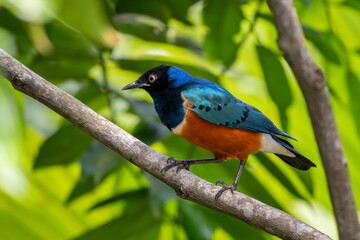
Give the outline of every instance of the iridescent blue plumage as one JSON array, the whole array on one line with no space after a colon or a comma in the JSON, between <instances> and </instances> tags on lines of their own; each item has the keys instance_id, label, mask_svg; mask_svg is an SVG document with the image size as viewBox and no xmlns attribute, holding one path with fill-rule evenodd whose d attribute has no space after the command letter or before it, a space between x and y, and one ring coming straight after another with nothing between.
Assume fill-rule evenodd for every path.
<instances>
[{"instance_id":1,"label":"iridescent blue plumage","mask_svg":"<svg viewBox=\"0 0 360 240\"><path fill-rule=\"evenodd\" d=\"M279 135L294 139L294 138L278 129L269 119L256 108L241 101L236 98L224 88L210 81L203 79L193 77L181 69L174 67L170 67L168 71L169 83L175 99L178 99L182 96L178 93L182 93L187 99L193 103L195 107L192 111L198 116L214 124L227 126L233 128L238 128L258 132Z\"/></svg>"}]
</instances>

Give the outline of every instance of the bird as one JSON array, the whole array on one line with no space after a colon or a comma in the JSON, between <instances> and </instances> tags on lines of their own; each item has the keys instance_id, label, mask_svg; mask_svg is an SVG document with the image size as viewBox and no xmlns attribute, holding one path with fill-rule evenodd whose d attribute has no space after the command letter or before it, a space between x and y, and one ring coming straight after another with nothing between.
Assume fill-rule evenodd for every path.
<instances>
[{"instance_id":1,"label":"bird","mask_svg":"<svg viewBox=\"0 0 360 240\"><path fill-rule=\"evenodd\" d=\"M219 199L223 192L229 190L233 193L238 187L240 177L249 155L259 152L272 153L289 165L297 169L305 171L316 166L313 162L298 152L290 142L283 138L295 140L296 139L277 128L273 122L258 109L234 97L229 91L217 84L205 79L192 77L189 73L179 68L163 64L144 73L135 81L125 86L122 90L140 88L148 92L153 99L155 109L162 123L173 133L194 144L213 153L215 157L210 159L178 160L172 157L168 158L166 166L160 170L164 172L176 166L176 173L181 169L189 169L192 164L213 163L219 163L229 159L240 159L240 165L234 183L229 185L222 180L217 181L216 185L221 184L222 188L216 193L215 200Z\"/></svg>"}]
</instances>

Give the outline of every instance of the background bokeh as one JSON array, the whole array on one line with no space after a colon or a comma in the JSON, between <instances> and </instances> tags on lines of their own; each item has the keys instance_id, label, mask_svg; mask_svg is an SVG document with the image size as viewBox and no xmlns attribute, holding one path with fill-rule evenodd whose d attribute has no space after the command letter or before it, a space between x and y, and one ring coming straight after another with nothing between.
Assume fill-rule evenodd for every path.
<instances>
[{"instance_id":1,"label":"background bokeh","mask_svg":"<svg viewBox=\"0 0 360 240\"><path fill-rule=\"evenodd\" d=\"M304 173L289 167L273 155L259 154L250 157L240 181L239 191L291 214L337 240L337 232L323 168L304 100L296 81L276 44L277 34L270 11L263 0L152 0L105 0L0 0L0 46L34 71L65 91L75 96L96 111L160 152L179 159L206 158L212 155L172 134L159 121L150 98L145 91L137 90L122 93L120 89L151 68L164 63L182 68L195 77L206 78L222 85L240 99L260 109L283 130L299 140L293 143L299 151L315 162L318 167ZM178 198L171 189L80 131L43 105L15 90L5 78L0 75L0 239L222 239L274 239L274 237L235 219ZM360 132L360 5L358 0L294 0L295 5L305 33L307 44L315 60L322 68L327 78L337 122L348 161L353 189L358 209L360 205L360 144L359 140ZM231 160L224 163L193 166L191 172L213 183L220 179L230 183L234 180L239 162Z\"/></svg>"}]
</instances>

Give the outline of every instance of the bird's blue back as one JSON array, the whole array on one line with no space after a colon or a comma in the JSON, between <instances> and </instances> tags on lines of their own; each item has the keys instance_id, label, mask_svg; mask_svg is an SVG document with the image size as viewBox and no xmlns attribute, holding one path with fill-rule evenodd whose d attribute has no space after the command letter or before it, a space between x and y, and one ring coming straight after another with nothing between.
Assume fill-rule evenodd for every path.
<instances>
[{"instance_id":1,"label":"bird's blue back","mask_svg":"<svg viewBox=\"0 0 360 240\"><path fill-rule=\"evenodd\" d=\"M186 99L193 103L194 107L192 110L197 116L210 122L219 125L227 126L231 128L238 128L258 132L279 135L295 139L278 129L269 119L256 108L241 101L236 98L224 88L210 81L203 79L193 77L186 72L176 67L170 67L168 71L168 88L164 91L160 93L150 93L154 100L156 109L163 123L171 129L177 126L183 120L185 113L181 96L184 95Z\"/></svg>"}]
</instances>

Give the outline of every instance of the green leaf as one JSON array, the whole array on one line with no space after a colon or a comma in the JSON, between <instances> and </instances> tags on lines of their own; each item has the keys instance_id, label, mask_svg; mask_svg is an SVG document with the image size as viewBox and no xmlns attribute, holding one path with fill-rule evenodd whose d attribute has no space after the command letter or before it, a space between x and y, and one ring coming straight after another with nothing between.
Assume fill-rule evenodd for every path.
<instances>
[{"instance_id":1,"label":"green leaf","mask_svg":"<svg viewBox=\"0 0 360 240\"><path fill-rule=\"evenodd\" d=\"M181 219L186 233L189 239L212 239L215 227L209 222L203 214L202 212L195 208L194 209L194 204L192 204L186 201L182 200L180 200L180 210L182 214L182 218Z\"/></svg>"},{"instance_id":2,"label":"green leaf","mask_svg":"<svg viewBox=\"0 0 360 240\"><path fill-rule=\"evenodd\" d=\"M344 0L346 1L342 1L341 4L356 10L359 11L360 11L360 2L357 0Z\"/></svg>"},{"instance_id":3,"label":"green leaf","mask_svg":"<svg viewBox=\"0 0 360 240\"><path fill-rule=\"evenodd\" d=\"M360 55L360 48L357 48L356 53Z\"/></svg>"},{"instance_id":4,"label":"green leaf","mask_svg":"<svg viewBox=\"0 0 360 240\"><path fill-rule=\"evenodd\" d=\"M303 25L303 28L304 34L307 40L311 41L314 45L326 59L340 66L341 62L339 55L341 55L340 54L338 50L338 46L340 39L336 38L337 37L333 34L329 32L319 32L307 26Z\"/></svg>"},{"instance_id":5,"label":"green leaf","mask_svg":"<svg viewBox=\"0 0 360 240\"><path fill-rule=\"evenodd\" d=\"M314 180L313 182L312 177L309 171L301 171L295 170L296 175L300 178L302 182L311 195L314 195Z\"/></svg>"},{"instance_id":6,"label":"green leaf","mask_svg":"<svg viewBox=\"0 0 360 240\"><path fill-rule=\"evenodd\" d=\"M120 218L112 220L94 229L88 231L74 239L79 240L92 240L105 239L109 240L128 239L157 239L159 232L160 227L160 223L159 219L155 219L152 214L151 210L147 202L142 199L138 199L135 201L128 201L123 214Z\"/></svg>"},{"instance_id":7,"label":"green leaf","mask_svg":"<svg viewBox=\"0 0 360 240\"><path fill-rule=\"evenodd\" d=\"M187 47L179 46L170 43L154 42L146 41L134 36L127 34L121 34L121 41L113 50L111 56L112 59L118 60L122 59L126 60L130 59L135 60L150 60L161 61L161 63L173 63L170 65L177 64L190 66L194 66L200 69L205 69L216 72L217 71L214 65L208 61L203 55L198 53Z\"/></svg>"},{"instance_id":8,"label":"green leaf","mask_svg":"<svg viewBox=\"0 0 360 240\"><path fill-rule=\"evenodd\" d=\"M160 20L165 23L169 21L170 18L174 18L188 24L187 17L186 19L188 9L196 0L181 0L183 1L171 0L164 1L162 0L155 0L151 1L145 0L130 1L122 0L116 0L116 13L139 13L145 15L151 16Z\"/></svg>"},{"instance_id":9,"label":"green leaf","mask_svg":"<svg viewBox=\"0 0 360 240\"><path fill-rule=\"evenodd\" d=\"M66 201L67 204L79 197L86 193L90 192L91 191L95 188L95 185L94 176L89 176L85 178L80 180L76 184Z\"/></svg>"},{"instance_id":10,"label":"green leaf","mask_svg":"<svg viewBox=\"0 0 360 240\"><path fill-rule=\"evenodd\" d=\"M96 204L89 209L92 210L120 201L129 201L129 202L133 201L137 199L146 199L149 192L150 191L146 188L142 188L144 189L141 189L130 191L123 193L118 194L111 197Z\"/></svg>"},{"instance_id":11,"label":"green leaf","mask_svg":"<svg viewBox=\"0 0 360 240\"><path fill-rule=\"evenodd\" d=\"M262 46L256 46L257 50L258 56L263 72L264 77L266 81L267 87L271 98L277 105L279 107L281 120L283 126L286 131L287 128L287 121L286 110L291 104L293 99L292 94L285 72L281 63L278 57L270 50Z\"/></svg>"},{"instance_id":12,"label":"green leaf","mask_svg":"<svg viewBox=\"0 0 360 240\"><path fill-rule=\"evenodd\" d=\"M95 140L92 144L82 155L80 160L81 168L81 178L72 191L69 196L67 200L68 203L81 196L82 195L91 191L106 178L106 176L117 168L120 164L126 160L121 156L105 146L101 143Z\"/></svg>"},{"instance_id":13,"label":"green leaf","mask_svg":"<svg viewBox=\"0 0 360 240\"><path fill-rule=\"evenodd\" d=\"M149 145L155 142L163 139L169 135L170 131L160 122L159 118L154 109L153 103L151 103L144 101L140 101L133 99L127 99L131 106L133 111L139 116L140 116L142 121L137 125L133 132L134 136Z\"/></svg>"},{"instance_id":14,"label":"green leaf","mask_svg":"<svg viewBox=\"0 0 360 240\"><path fill-rule=\"evenodd\" d=\"M27 32L25 23L23 22L19 19L14 16L10 11L5 8L1 8L0 6L0 27L1 27L17 35L22 38L27 39L25 40L31 41L26 33Z\"/></svg>"},{"instance_id":15,"label":"green leaf","mask_svg":"<svg viewBox=\"0 0 360 240\"><path fill-rule=\"evenodd\" d=\"M55 48L55 52L54 55L59 56L66 57L69 61L73 58L85 60L93 60L91 61L97 60L98 56L97 50L93 44L79 32L72 28L59 21L55 21L47 26L48 36Z\"/></svg>"},{"instance_id":16,"label":"green leaf","mask_svg":"<svg viewBox=\"0 0 360 240\"><path fill-rule=\"evenodd\" d=\"M64 124L57 132L47 139L41 147L37 156L34 163L34 168L49 167L47 166L60 165L67 164L79 158L82 153L89 147L93 139L93 138L83 132L71 124Z\"/></svg>"},{"instance_id":17,"label":"green leaf","mask_svg":"<svg viewBox=\"0 0 360 240\"><path fill-rule=\"evenodd\" d=\"M296 196L297 198L302 199L307 201L310 199L306 199L306 196L301 195L301 194L296 187L294 187L290 180L286 177L284 173L263 153L261 152L255 155L260 160L261 164L265 166L281 183L283 185L287 188L287 190ZM296 171L298 170L293 170Z\"/></svg>"},{"instance_id":18,"label":"green leaf","mask_svg":"<svg viewBox=\"0 0 360 240\"><path fill-rule=\"evenodd\" d=\"M149 183L150 203L155 217L159 217L160 216L160 212L165 203L169 201L177 198L177 196L174 190L164 183L147 173L145 173L145 177L148 179Z\"/></svg>"},{"instance_id":19,"label":"green leaf","mask_svg":"<svg viewBox=\"0 0 360 240\"><path fill-rule=\"evenodd\" d=\"M243 18L243 15L239 5L238 1L234 0L225 0L221 1L217 0L206 0L203 12L203 17L205 25L208 27L208 32L205 38L204 48L207 55L210 59L215 60L221 60L226 67L230 66L235 59L233 56L236 55L237 45L234 39L235 35L239 33L240 29L240 23Z\"/></svg>"},{"instance_id":20,"label":"green leaf","mask_svg":"<svg viewBox=\"0 0 360 240\"><path fill-rule=\"evenodd\" d=\"M360 82L359 78L352 72L350 70L347 75L347 83L348 91L350 99L350 105L351 109L354 119L358 119L360 115L360 104L359 100L360 92ZM360 137L360 121L353 121L355 122L358 134Z\"/></svg>"},{"instance_id":21,"label":"green leaf","mask_svg":"<svg viewBox=\"0 0 360 240\"><path fill-rule=\"evenodd\" d=\"M153 17L146 15L134 13L122 13L115 16L113 21L115 25L117 30L122 33L125 33L138 36L148 41L156 41L165 42L167 41L166 32L166 24L157 19Z\"/></svg>"},{"instance_id":22,"label":"green leaf","mask_svg":"<svg viewBox=\"0 0 360 240\"><path fill-rule=\"evenodd\" d=\"M272 24L274 24L274 20L273 16L267 13L259 13L258 17L259 15L259 19L260 18L267 21Z\"/></svg>"},{"instance_id":23,"label":"green leaf","mask_svg":"<svg viewBox=\"0 0 360 240\"><path fill-rule=\"evenodd\" d=\"M304 32L305 38L314 44L314 45L326 59L336 64L341 64L341 61L339 56L340 54L338 49L340 46L338 45L343 45L340 39L330 32L321 32L314 29L308 26L302 24L302 28ZM262 14L258 15L263 19L267 21L272 24L274 24L274 21L272 16L268 14Z\"/></svg>"},{"instance_id":24,"label":"green leaf","mask_svg":"<svg viewBox=\"0 0 360 240\"><path fill-rule=\"evenodd\" d=\"M62 3L59 8L55 13L59 19L68 25L82 33L86 37L95 44L100 47L112 47L116 44L117 40L117 33L110 23L109 18L106 14L103 1L97 0L88 1L86 0L79 0L75 1L67 0L62 0Z\"/></svg>"},{"instance_id":25,"label":"green leaf","mask_svg":"<svg viewBox=\"0 0 360 240\"><path fill-rule=\"evenodd\" d=\"M85 151L81 157L80 161L82 172L81 176L82 180L90 176L94 177L95 184L98 184L107 174L115 169L120 163L125 161L124 158L96 140L92 144L90 148Z\"/></svg>"},{"instance_id":26,"label":"green leaf","mask_svg":"<svg viewBox=\"0 0 360 240\"><path fill-rule=\"evenodd\" d=\"M84 83L80 89L75 96L76 98L85 104L92 109L96 111L100 110L100 109L105 107L103 106L108 106L108 101L107 97L96 82L92 80L89 80L81 82Z\"/></svg>"},{"instance_id":27,"label":"green leaf","mask_svg":"<svg viewBox=\"0 0 360 240\"><path fill-rule=\"evenodd\" d=\"M258 229L248 225L246 223L227 215L223 214L211 209L204 207L200 205L195 205L194 208L202 212L205 217L209 223L213 224L213 225L221 228L225 231L235 239L239 239L239 236L241 236L241 239L252 239L261 240L270 239L265 237L270 235Z\"/></svg>"},{"instance_id":28,"label":"green leaf","mask_svg":"<svg viewBox=\"0 0 360 240\"><path fill-rule=\"evenodd\" d=\"M28 67L32 62L34 55L38 55L31 41L29 36L27 27L27 23L21 19L17 18L14 14L4 7L0 7L0 28L6 29L10 33L14 35L5 39L3 37L1 45L8 53L13 55L19 61ZM11 49L6 49L6 45L3 44L7 42L10 42L12 46L17 47L11 51Z\"/></svg>"},{"instance_id":29,"label":"green leaf","mask_svg":"<svg viewBox=\"0 0 360 240\"><path fill-rule=\"evenodd\" d=\"M76 79L82 79L87 77L88 71L94 63L87 61L81 61L73 59L74 60L69 60L64 58L60 58L52 57L46 58L40 56L33 62L32 69L47 79L53 81L62 81L69 78ZM74 68L74 66L75 65L78 67Z\"/></svg>"},{"instance_id":30,"label":"green leaf","mask_svg":"<svg viewBox=\"0 0 360 240\"><path fill-rule=\"evenodd\" d=\"M98 53L92 44L80 33L59 22L55 21L48 26L49 37L54 47L54 51L51 56L45 57L39 54L35 58L30 66L31 69L47 79L52 81L56 80L73 79L82 79L88 77L88 71L98 62Z\"/></svg>"}]
</instances>

